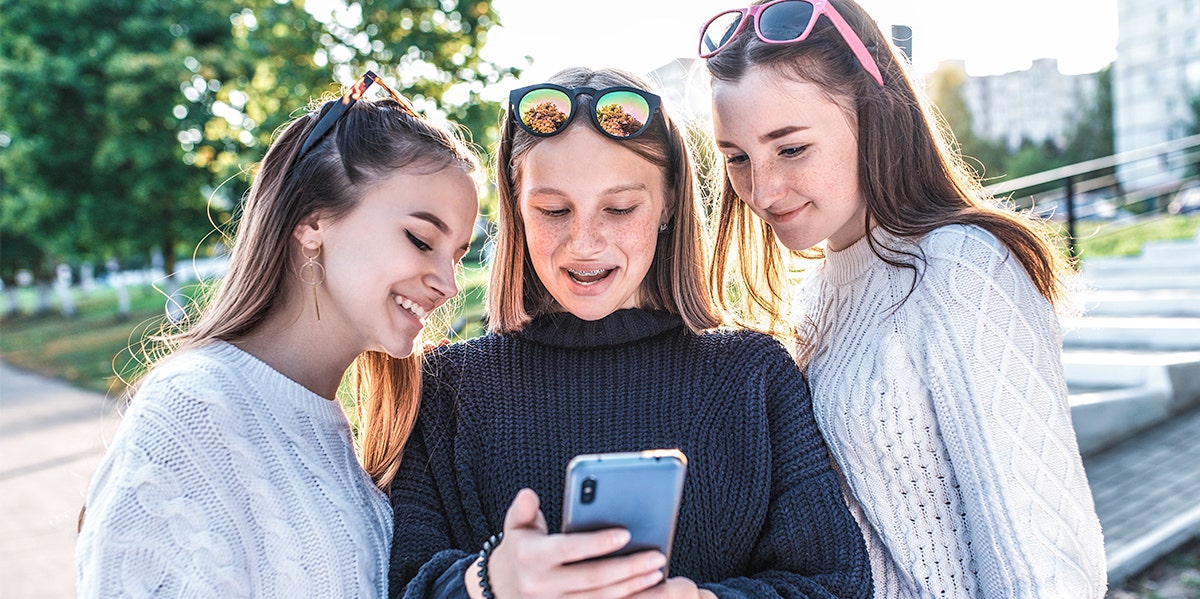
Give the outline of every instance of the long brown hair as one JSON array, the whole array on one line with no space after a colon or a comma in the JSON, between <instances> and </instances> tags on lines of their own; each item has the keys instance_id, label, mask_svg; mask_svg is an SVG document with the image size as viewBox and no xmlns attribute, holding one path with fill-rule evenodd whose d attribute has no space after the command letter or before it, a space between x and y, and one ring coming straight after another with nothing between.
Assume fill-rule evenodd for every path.
<instances>
[{"instance_id":1,"label":"long brown hair","mask_svg":"<svg viewBox=\"0 0 1200 599\"><path fill-rule=\"evenodd\" d=\"M707 266L705 232L686 138L670 117L660 108L653 117L647 130L634 139L616 141L658 167L663 174L671 220L667 231L660 235L651 267L643 281L641 291L647 307L679 314L690 329L697 332L722 324L704 283L704 273ZM490 332L508 332L521 328L535 316L559 310L556 302L537 276L526 250L526 239L519 207L522 166L528 152L545 138L533 136L515 124L511 108L501 119L502 134L496 161L499 201L495 256L491 266L486 302ZM650 91L648 84L636 76L621 70L575 68L562 71L551 77L550 82L569 88L588 86L598 89L616 86L631 86ZM591 99L580 95L579 114L588 112ZM585 118L577 117L569 126L590 126Z\"/></svg>"},{"instance_id":2,"label":"long brown hair","mask_svg":"<svg viewBox=\"0 0 1200 599\"><path fill-rule=\"evenodd\" d=\"M958 152L951 133L909 76L907 61L889 41L872 18L853 0L835 0L831 2L871 51L884 78L882 88L865 71L832 24L821 18L806 41L788 44L765 44L748 27L706 63L714 80L736 82L752 68L768 69L780 77L810 82L822 88L830 99L847 110L857 124L859 181L866 206L866 230L876 226L900 238L916 238L948 224L978 225L998 238L1020 262L1041 294L1058 308L1066 297L1065 275L1071 267L1051 239L1047 229L1025 215L1005 209L998 200L988 195ZM789 259L772 230L740 201L726 175L719 203L714 259L708 284L723 308L734 308L744 322L777 333L783 330ZM916 270L914 264L897 260L895 251L916 259L921 258L892 247L881 253L880 241L868 233L868 245L882 261ZM791 253L808 259L822 255L816 247Z\"/></svg>"},{"instance_id":3,"label":"long brown hair","mask_svg":"<svg viewBox=\"0 0 1200 599\"><path fill-rule=\"evenodd\" d=\"M266 153L248 193L233 245L229 270L206 305L187 329L161 338L171 353L215 340L237 341L256 329L291 294L300 253L291 234L304 218L318 212L336 220L356 208L365 190L399 169L414 169L427 174L453 167L472 174L478 167L476 157L453 131L434 125L391 100L359 101L339 120L333 129L296 162L296 156L302 143L321 116L339 101L335 99L288 124ZM381 352L364 352L352 364L354 397L359 421L358 443L363 467L379 487L386 489L399 467L403 446L414 425L419 404L421 355L419 343L413 355L399 360Z\"/></svg>"}]
</instances>

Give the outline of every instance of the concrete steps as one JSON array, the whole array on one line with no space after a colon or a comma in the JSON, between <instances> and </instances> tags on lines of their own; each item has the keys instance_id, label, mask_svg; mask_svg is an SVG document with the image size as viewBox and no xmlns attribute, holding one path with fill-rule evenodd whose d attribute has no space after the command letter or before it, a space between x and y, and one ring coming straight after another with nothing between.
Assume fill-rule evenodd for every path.
<instances>
[{"instance_id":1,"label":"concrete steps","mask_svg":"<svg viewBox=\"0 0 1200 599\"><path fill-rule=\"evenodd\" d=\"M1200 406L1200 235L1196 239L1147 243L1138 256L1088 259L1081 271L1088 290L1079 297L1085 315L1063 318L1064 371L1071 393L1072 414L1082 453L1095 454L1195 406Z\"/></svg>"},{"instance_id":2,"label":"concrete steps","mask_svg":"<svg viewBox=\"0 0 1200 599\"><path fill-rule=\"evenodd\" d=\"M1137 257L1088 259L1081 270L1090 291L1080 297L1085 313L1080 317L1063 319L1064 369L1069 389L1073 422L1103 530L1110 585L1114 586L1200 533L1200 443L1195 442L1200 426L1200 234L1193 240L1147 243Z\"/></svg>"},{"instance_id":3,"label":"concrete steps","mask_svg":"<svg viewBox=\"0 0 1200 599\"><path fill-rule=\"evenodd\" d=\"M1140 290L1096 290L1081 294L1080 304L1089 316L1117 316L1122 317L1139 316L1189 317L1200 318L1200 290L1182 289L1144 289Z\"/></svg>"}]
</instances>

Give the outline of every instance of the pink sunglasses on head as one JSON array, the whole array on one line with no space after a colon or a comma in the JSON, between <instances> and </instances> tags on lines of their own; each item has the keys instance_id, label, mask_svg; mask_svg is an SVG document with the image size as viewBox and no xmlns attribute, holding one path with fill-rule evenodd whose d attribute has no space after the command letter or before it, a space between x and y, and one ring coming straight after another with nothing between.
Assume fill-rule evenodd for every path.
<instances>
[{"instance_id":1,"label":"pink sunglasses on head","mask_svg":"<svg viewBox=\"0 0 1200 599\"><path fill-rule=\"evenodd\" d=\"M775 1L740 9L733 9L720 13L708 21L701 30L699 53L701 58L709 58L722 50L745 28L747 21L753 20L755 33L764 43L776 44L801 42L809 36L820 16L825 15L838 31L862 66L880 86L884 85L882 76L876 62L861 40L828 0L775 0Z\"/></svg>"}]
</instances>

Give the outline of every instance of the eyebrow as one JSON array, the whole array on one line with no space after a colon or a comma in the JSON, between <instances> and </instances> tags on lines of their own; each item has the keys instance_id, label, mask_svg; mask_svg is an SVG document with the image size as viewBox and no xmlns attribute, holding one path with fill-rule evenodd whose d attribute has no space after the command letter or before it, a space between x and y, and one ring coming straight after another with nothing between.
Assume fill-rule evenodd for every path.
<instances>
[{"instance_id":1,"label":"eyebrow","mask_svg":"<svg viewBox=\"0 0 1200 599\"><path fill-rule=\"evenodd\" d=\"M428 222L444 234L449 234L449 228L444 221L432 213L421 211L412 213L411 216Z\"/></svg>"},{"instance_id":2,"label":"eyebrow","mask_svg":"<svg viewBox=\"0 0 1200 599\"><path fill-rule=\"evenodd\" d=\"M782 127L759 136L758 143L767 143L796 132L810 129L811 127L795 125ZM736 144L728 141L721 140L717 140L717 146L721 148L737 148Z\"/></svg>"},{"instance_id":3,"label":"eyebrow","mask_svg":"<svg viewBox=\"0 0 1200 599\"><path fill-rule=\"evenodd\" d=\"M775 140L795 132L810 129L806 126L802 126L795 125L791 126L786 126L761 135L758 140L763 143Z\"/></svg>"},{"instance_id":4,"label":"eyebrow","mask_svg":"<svg viewBox=\"0 0 1200 599\"><path fill-rule=\"evenodd\" d=\"M600 195L613 195L629 191L644 191L648 188L644 183L638 182L622 184L613 186L604 190ZM556 188L545 186L538 186L531 189L526 193L530 196L549 195L567 197L570 195L565 192Z\"/></svg>"}]
</instances>

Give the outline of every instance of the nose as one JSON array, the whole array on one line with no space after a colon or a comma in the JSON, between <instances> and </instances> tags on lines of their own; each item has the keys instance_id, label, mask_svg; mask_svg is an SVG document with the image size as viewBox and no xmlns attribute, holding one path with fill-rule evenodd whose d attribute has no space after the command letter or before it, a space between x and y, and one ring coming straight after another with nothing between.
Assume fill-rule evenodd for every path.
<instances>
[{"instance_id":1,"label":"nose","mask_svg":"<svg viewBox=\"0 0 1200 599\"><path fill-rule=\"evenodd\" d=\"M750 193L741 196L751 208L757 212L765 212L784 195L786 185L779 173L769 164L753 165L750 183Z\"/></svg>"},{"instance_id":2,"label":"nose","mask_svg":"<svg viewBox=\"0 0 1200 599\"><path fill-rule=\"evenodd\" d=\"M427 274L425 282L428 287L433 291L437 298L439 304L455 296L459 290L456 279L457 263L454 261L445 261L441 262Z\"/></svg>"},{"instance_id":3,"label":"nose","mask_svg":"<svg viewBox=\"0 0 1200 599\"><path fill-rule=\"evenodd\" d=\"M595 218L586 218L581 216L572 219L571 225L568 231L567 249L576 257L585 258L600 252L604 246L604 239L602 234L599 220Z\"/></svg>"}]
</instances>

